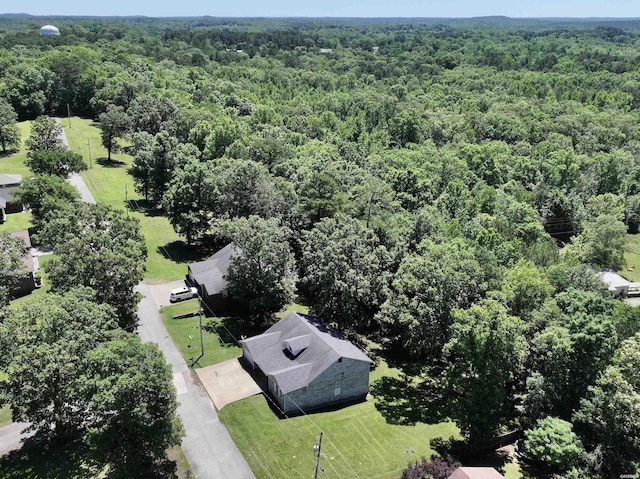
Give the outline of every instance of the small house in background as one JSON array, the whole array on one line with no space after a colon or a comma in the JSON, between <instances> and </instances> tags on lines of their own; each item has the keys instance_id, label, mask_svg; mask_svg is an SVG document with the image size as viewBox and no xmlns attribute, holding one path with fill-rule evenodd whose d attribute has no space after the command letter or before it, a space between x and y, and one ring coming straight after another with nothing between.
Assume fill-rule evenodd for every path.
<instances>
[{"instance_id":1,"label":"small house in background","mask_svg":"<svg viewBox=\"0 0 640 479\"><path fill-rule=\"evenodd\" d=\"M331 48L320 48L319 51L319 53L324 54L329 54L333 52L333 49Z\"/></svg>"},{"instance_id":2,"label":"small house in background","mask_svg":"<svg viewBox=\"0 0 640 479\"><path fill-rule=\"evenodd\" d=\"M447 479L504 479L504 476L492 467L458 467Z\"/></svg>"},{"instance_id":3,"label":"small house in background","mask_svg":"<svg viewBox=\"0 0 640 479\"><path fill-rule=\"evenodd\" d=\"M640 295L640 282L631 282L627 280L613 271L607 270L599 273L600 278L607 286L608 290L613 297L624 296L636 296Z\"/></svg>"},{"instance_id":4,"label":"small house in background","mask_svg":"<svg viewBox=\"0 0 640 479\"><path fill-rule=\"evenodd\" d=\"M60 32L58 28L52 25L46 25L40 28L40 35L43 36L60 36Z\"/></svg>"},{"instance_id":5,"label":"small house in background","mask_svg":"<svg viewBox=\"0 0 640 479\"><path fill-rule=\"evenodd\" d=\"M377 54L379 51L379 47L377 46L373 46L371 49L374 54Z\"/></svg>"},{"instance_id":6,"label":"small house in background","mask_svg":"<svg viewBox=\"0 0 640 479\"><path fill-rule=\"evenodd\" d=\"M6 215L8 214L22 211L22 206L15 202L13 200L15 190L19 187L22 181L22 176L14 174L0 174L0 223L6 221Z\"/></svg>"},{"instance_id":7,"label":"small house in background","mask_svg":"<svg viewBox=\"0 0 640 479\"><path fill-rule=\"evenodd\" d=\"M189 286L196 287L201 298L204 304L205 313L221 313L242 310L242 305L228 296L227 289L227 283L225 277L228 268L234 258L240 256L240 251L231 244L229 244L204 261L192 263L188 265L188 272L186 276L186 281Z\"/></svg>"},{"instance_id":8,"label":"small house in background","mask_svg":"<svg viewBox=\"0 0 640 479\"><path fill-rule=\"evenodd\" d=\"M13 237L22 239L25 245L23 256L23 260L27 273L19 282L13 294L15 296L22 296L30 293L37 287L36 282L35 273L39 268L37 258L34 258L31 252L31 242L29 233L27 229L9 233Z\"/></svg>"},{"instance_id":9,"label":"small house in background","mask_svg":"<svg viewBox=\"0 0 640 479\"><path fill-rule=\"evenodd\" d=\"M372 362L364 352L314 317L293 312L272 326L262 334L240 341L243 349L243 357L249 366L265 377L269 392L285 414L296 414L341 403L365 399L369 389L369 375Z\"/></svg>"}]
</instances>

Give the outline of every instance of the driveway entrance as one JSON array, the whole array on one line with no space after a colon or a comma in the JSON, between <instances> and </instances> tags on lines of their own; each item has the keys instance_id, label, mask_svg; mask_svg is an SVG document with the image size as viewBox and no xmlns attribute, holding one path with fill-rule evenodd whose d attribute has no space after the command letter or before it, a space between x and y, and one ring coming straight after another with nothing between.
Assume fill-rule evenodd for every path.
<instances>
[{"instance_id":1,"label":"driveway entrance","mask_svg":"<svg viewBox=\"0 0 640 479\"><path fill-rule=\"evenodd\" d=\"M214 403L217 410L219 410L226 405L263 392L248 372L243 369L238 359L232 359L218 364L194 370Z\"/></svg>"}]
</instances>

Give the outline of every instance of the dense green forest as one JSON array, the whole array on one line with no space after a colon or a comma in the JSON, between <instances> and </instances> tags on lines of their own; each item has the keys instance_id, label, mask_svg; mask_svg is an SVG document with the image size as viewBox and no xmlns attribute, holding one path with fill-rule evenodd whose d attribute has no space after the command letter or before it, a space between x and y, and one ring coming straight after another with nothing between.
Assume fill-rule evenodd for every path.
<instances>
[{"instance_id":1,"label":"dense green forest","mask_svg":"<svg viewBox=\"0 0 640 479\"><path fill-rule=\"evenodd\" d=\"M61 29L60 37L39 37L40 19L0 17L0 114L0 126L45 115L65 116L68 112L98 121L108 152L124 149L135 158L131 171L139 194L164 213L194 248L235 240L257 262L243 261L232 274L232 292L249 300L252 314L264 320L299 294L319 317L347 333L380 343L388 355L423 366L424 408L455 419L469 444L479 444L508 429L526 430L525 450L547 477L616 477L638 471L640 450L640 312L622 301L612 299L597 273L604 269L623 270L627 235L639 233L640 206L640 21L433 20L155 19L47 18ZM254 265L273 264L266 271Z\"/></svg>"}]
</instances>

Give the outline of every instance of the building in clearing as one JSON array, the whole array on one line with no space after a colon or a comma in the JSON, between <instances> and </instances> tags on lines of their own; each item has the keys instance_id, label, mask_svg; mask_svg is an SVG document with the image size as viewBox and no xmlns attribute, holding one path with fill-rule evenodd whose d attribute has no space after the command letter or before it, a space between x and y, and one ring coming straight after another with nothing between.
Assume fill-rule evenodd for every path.
<instances>
[{"instance_id":1,"label":"building in clearing","mask_svg":"<svg viewBox=\"0 0 640 479\"><path fill-rule=\"evenodd\" d=\"M6 221L6 214L22 211L22 206L13 201L14 192L20 185L22 181L22 176L14 174L0 174L0 223Z\"/></svg>"},{"instance_id":2,"label":"building in clearing","mask_svg":"<svg viewBox=\"0 0 640 479\"><path fill-rule=\"evenodd\" d=\"M58 28L52 25L46 25L40 28L40 35L43 36L59 36L60 32Z\"/></svg>"},{"instance_id":3,"label":"building in clearing","mask_svg":"<svg viewBox=\"0 0 640 479\"><path fill-rule=\"evenodd\" d=\"M613 297L624 296L635 296L640 295L640 282L630 282L613 271L603 271L599 273L601 279L607 286L608 290Z\"/></svg>"},{"instance_id":4,"label":"building in clearing","mask_svg":"<svg viewBox=\"0 0 640 479\"><path fill-rule=\"evenodd\" d=\"M372 362L363 351L314 317L292 312L261 334L253 337L241 340L244 361L268 384L268 391L283 412L288 415L300 413L345 402L351 402L364 399L368 393L370 367Z\"/></svg>"},{"instance_id":5,"label":"building in clearing","mask_svg":"<svg viewBox=\"0 0 640 479\"><path fill-rule=\"evenodd\" d=\"M206 313L213 314L232 312L242 312L245 305L229 296L227 290L227 283L225 277L228 268L234 258L240 255L240 250L232 244L228 244L206 260L189 264L186 279L187 284L197 288Z\"/></svg>"}]
</instances>

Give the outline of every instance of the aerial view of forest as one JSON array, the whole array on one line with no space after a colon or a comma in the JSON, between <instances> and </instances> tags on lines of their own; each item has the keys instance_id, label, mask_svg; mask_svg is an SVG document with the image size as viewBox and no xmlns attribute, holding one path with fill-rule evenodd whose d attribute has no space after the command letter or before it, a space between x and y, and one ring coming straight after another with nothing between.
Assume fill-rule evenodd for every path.
<instances>
[{"instance_id":1,"label":"aerial view of forest","mask_svg":"<svg viewBox=\"0 0 640 479\"><path fill-rule=\"evenodd\" d=\"M263 331L291 308L318 317L365 350L373 362L367 402L299 418L277 417L269 400L245 399L218 412L256 478L310 477L316 431L295 436L320 424L327 436L320 477L446 479L459 466L492 466L509 478L633 478L640 470L640 311L633 297L640 283L640 164L640 20L391 19L325 19L28 17L0 15L0 175L22 175L16 195L25 211L7 215L0 232L0 426L28 422L38 438L32 450L75 450L76 469L37 465L36 453L0 451L0 477L188 477L178 445L190 425L179 421L171 371L158 348L135 335L141 284L156 285L184 279L189 262L202 260L231 242L243 253L227 272L228 294L247 306L242 315L210 318L206 334L218 354L209 364L243 355L235 340ZM23 228L46 254L40 260L45 288L14 300L17 279L23 277L22 244L8 233ZM87 204L64 178L78 171L98 204ZM603 271L630 282L622 295L604 280ZM159 310L168 317L189 312L186 304ZM188 333L175 333L170 319L166 327L178 348ZM199 348L196 329L180 352ZM51 23L60 35L41 35L41 26ZM371 455L357 447L366 435Z\"/></svg>"}]
</instances>

